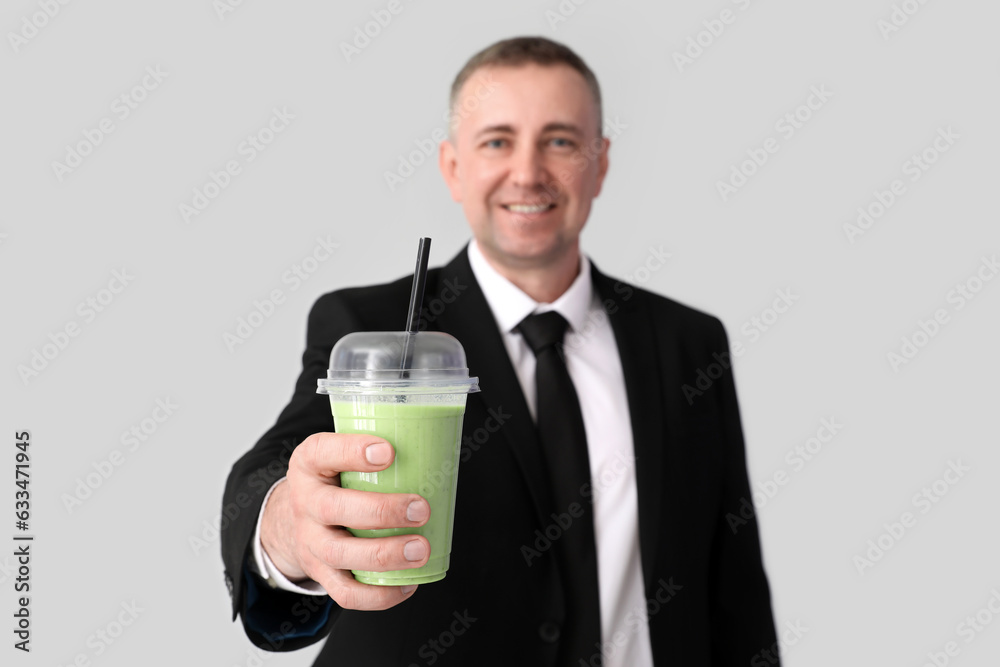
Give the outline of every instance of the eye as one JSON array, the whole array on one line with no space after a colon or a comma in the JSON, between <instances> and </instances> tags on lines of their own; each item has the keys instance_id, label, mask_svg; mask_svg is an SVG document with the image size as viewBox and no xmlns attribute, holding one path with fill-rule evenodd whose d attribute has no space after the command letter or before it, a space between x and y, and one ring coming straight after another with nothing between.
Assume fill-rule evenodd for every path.
<instances>
[{"instance_id":1,"label":"eye","mask_svg":"<svg viewBox=\"0 0 1000 667\"><path fill-rule=\"evenodd\" d=\"M553 146L557 148L575 148L576 145L574 141L568 138L564 137L555 137L550 140L550 142Z\"/></svg>"},{"instance_id":2,"label":"eye","mask_svg":"<svg viewBox=\"0 0 1000 667\"><path fill-rule=\"evenodd\" d=\"M484 142L484 146L488 148L502 148L506 144L506 140L502 138L493 138L495 139L490 139Z\"/></svg>"}]
</instances>

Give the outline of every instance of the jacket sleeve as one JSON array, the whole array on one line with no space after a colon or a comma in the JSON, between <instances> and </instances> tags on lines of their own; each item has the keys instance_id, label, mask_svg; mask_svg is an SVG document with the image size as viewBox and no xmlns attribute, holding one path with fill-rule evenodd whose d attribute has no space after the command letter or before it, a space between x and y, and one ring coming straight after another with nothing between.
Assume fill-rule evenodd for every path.
<instances>
[{"instance_id":1,"label":"jacket sleeve","mask_svg":"<svg viewBox=\"0 0 1000 667\"><path fill-rule=\"evenodd\" d=\"M758 665L778 666L776 638L768 582L763 568L758 528L749 484L744 443L727 336L722 324L716 319L715 348L720 358L729 360L717 382L715 396L724 426L723 453L722 503L716 526L710 566L712 627L714 632L712 665L719 667Z\"/></svg>"},{"instance_id":2,"label":"jacket sleeve","mask_svg":"<svg viewBox=\"0 0 1000 667\"><path fill-rule=\"evenodd\" d=\"M344 335L358 329L358 323L336 291L322 297L314 304L308 319L306 348L302 358L302 371L296 383L293 396L272 428L232 466L224 492L221 532L221 545L226 585L231 595L233 619L240 615L247 635L255 645L270 651L290 651L315 643L327 635L340 610L328 596L302 595L273 588L267 582L248 568L257 521L265 495L274 483L285 476L292 450L312 433L333 431L333 423L327 398L316 393L317 380L325 377L332 345Z\"/></svg>"}]
</instances>

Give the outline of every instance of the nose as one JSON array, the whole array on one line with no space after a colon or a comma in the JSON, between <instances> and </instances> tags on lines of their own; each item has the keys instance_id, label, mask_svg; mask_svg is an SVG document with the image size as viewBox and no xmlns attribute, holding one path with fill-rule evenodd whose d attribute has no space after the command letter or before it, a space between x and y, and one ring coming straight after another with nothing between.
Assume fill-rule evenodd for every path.
<instances>
[{"instance_id":1,"label":"nose","mask_svg":"<svg viewBox=\"0 0 1000 667\"><path fill-rule=\"evenodd\" d=\"M534 189L544 182L545 168L540 150L535 146L526 143L512 156L511 173L511 179L514 185L528 189Z\"/></svg>"}]
</instances>

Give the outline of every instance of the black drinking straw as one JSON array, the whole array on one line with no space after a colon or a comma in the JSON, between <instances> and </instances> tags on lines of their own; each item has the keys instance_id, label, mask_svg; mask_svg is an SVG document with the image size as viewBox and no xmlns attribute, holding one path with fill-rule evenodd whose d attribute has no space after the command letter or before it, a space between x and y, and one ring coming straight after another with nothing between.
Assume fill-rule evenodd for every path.
<instances>
[{"instance_id":1,"label":"black drinking straw","mask_svg":"<svg viewBox=\"0 0 1000 667\"><path fill-rule=\"evenodd\" d=\"M412 336L418 333L420 311L425 289L431 241L427 236L419 239L416 263L411 290L408 318L405 330L409 335L405 339L401 363L402 377L408 377L407 371L412 365Z\"/></svg>"}]
</instances>

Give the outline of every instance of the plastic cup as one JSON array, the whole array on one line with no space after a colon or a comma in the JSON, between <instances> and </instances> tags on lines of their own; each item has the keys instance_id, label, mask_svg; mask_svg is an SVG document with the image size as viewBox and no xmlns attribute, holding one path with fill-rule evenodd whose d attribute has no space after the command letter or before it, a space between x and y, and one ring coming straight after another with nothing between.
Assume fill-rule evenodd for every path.
<instances>
[{"instance_id":1,"label":"plastic cup","mask_svg":"<svg viewBox=\"0 0 1000 667\"><path fill-rule=\"evenodd\" d=\"M356 537L379 537L415 533L427 537L431 550L429 562L420 568L380 572L353 570L354 577L361 583L394 586L428 583L445 578L450 562L463 419L468 393L479 391L478 378L469 378L464 349L454 337L440 332L360 332L347 335L334 346L327 378L319 380L317 392L329 395L336 432L370 434L386 439L396 450L395 460L386 470L375 472L340 472L342 488L391 493L416 493L428 500L431 512L428 522L422 527L370 530L347 528ZM401 370L404 355L408 357L409 368Z\"/></svg>"}]
</instances>

